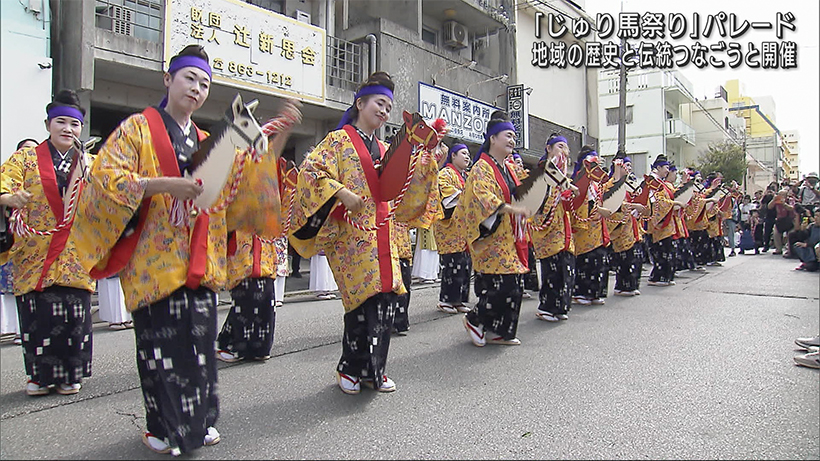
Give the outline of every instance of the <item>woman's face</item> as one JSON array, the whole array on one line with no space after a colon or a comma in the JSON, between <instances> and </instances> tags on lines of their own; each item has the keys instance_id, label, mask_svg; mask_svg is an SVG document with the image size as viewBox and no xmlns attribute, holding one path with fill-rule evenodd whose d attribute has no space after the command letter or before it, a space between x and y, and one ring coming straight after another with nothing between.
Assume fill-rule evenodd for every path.
<instances>
[{"instance_id":1,"label":"woman's face","mask_svg":"<svg viewBox=\"0 0 820 461\"><path fill-rule=\"evenodd\" d=\"M561 141L555 143L551 146L546 146L547 152L549 158L554 158L559 156L568 157L569 155L569 150L568 146L566 142Z\"/></svg>"},{"instance_id":2,"label":"woman's face","mask_svg":"<svg viewBox=\"0 0 820 461\"><path fill-rule=\"evenodd\" d=\"M469 165L470 161L470 157L469 150L464 148L452 154L452 162L454 166L458 169L462 171L466 169Z\"/></svg>"},{"instance_id":3,"label":"woman's face","mask_svg":"<svg viewBox=\"0 0 820 461\"><path fill-rule=\"evenodd\" d=\"M503 150L503 154L505 158L511 154L515 148L516 140L516 135L514 131L510 130L504 130L490 137L490 150L496 149Z\"/></svg>"},{"instance_id":4,"label":"woman's face","mask_svg":"<svg viewBox=\"0 0 820 461\"><path fill-rule=\"evenodd\" d=\"M164 77L164 83L167 89L168 95L168 105L174 109L189 115L200 108L208 98L210 86L210 78L206 72L196 67L189 66L178 70L173 75L166 73Z\"/></svg>"},{"instance_id":5,"label":"woman's face","mask_svg":"<svg viewBox=\"0 0 820 461\"><path fill-rule=\"evenodd\" d=\"M358 127L365 131L374 131L384 125L389 118L390 113L392 109L392 101L388 96L378 94L362 97L356 100L356 105L359 113L356 122Z\"/></svg>"},{"instance_id":6,"label":"woman's face","mask_svg":"<svg viewBox=\"0 0 820 461\"><path fill-rule=\"evenodd\" d=\"M58 116L46 121L46 126L49 133L52 144L61 152L67 151L73 144L74 138L80 136L82 129L82 123L76 118L68 116Z\"/></svg>"}]
</instances>

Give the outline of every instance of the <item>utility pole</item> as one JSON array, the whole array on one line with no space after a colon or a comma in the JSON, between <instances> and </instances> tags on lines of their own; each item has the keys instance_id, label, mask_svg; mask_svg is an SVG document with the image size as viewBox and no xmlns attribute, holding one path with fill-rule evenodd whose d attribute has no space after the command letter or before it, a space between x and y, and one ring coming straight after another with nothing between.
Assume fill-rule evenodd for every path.
<instances>
[{"instance_id":1,"label":"utility pole","mask_svg":"<svg viewBox=\"0 0 820 461\"><path fill-rule=\"evenodd\" d=\"M625 36L621 38L621 54L619 74L619 99L618 122L618 138L617 155L625 155L626 153L625 145L626 141L626 108L627 84L626 67L623 58L626 48L626 41Z\"/></svg>"}]
</instances>

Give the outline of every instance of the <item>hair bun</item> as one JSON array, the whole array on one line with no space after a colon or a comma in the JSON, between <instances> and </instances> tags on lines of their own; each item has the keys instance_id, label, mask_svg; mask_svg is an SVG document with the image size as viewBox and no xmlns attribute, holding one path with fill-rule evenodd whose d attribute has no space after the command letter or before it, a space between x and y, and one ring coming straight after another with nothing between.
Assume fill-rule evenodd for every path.
<instances>
[{"instance_id":1,"label":"hair bun","mask_svg":"<svg viewBox=\"0 0 820 461\"><path fill-rule=\"evenodd\" d=\"M78 96L74 90L67 89L63 89L54 96L53 101L62 105L80 106L80 101Z\"/></svg>"}]
</instances>

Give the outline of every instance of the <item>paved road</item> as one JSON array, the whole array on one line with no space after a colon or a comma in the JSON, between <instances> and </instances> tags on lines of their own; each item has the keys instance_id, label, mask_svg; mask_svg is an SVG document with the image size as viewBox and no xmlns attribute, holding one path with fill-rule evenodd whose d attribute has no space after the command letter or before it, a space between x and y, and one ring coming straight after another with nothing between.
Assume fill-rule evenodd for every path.
<instances>
[{"instance_id":1,"label":"paved road","mask_svg":"<svg viewBox=\"0 0 820 461\"><path fill-rule=\"evenodd\" d=\"M794 337L818 334L819 275L792 271L796 262L771 255L731 257L723 268L711 268L709 274L680 278L677 286L669 288L644 287L642 296L631 299L609 297L606 306L575 307L567 321L552 325L535 319L536 300L525 300L518 332L523 345L473 347L458 317L435 312L436 288L419 286L412 295L410 336L393 338L388 370L399 390L391 395L365 391L356 397L342 394L334 383L334 368L340 354L341 302L291 299L279 310L273 359L265 363L220 364L221 416L218 425L223 442L185 456L200 459L329 458L444 458L723 459L820 459L820 372L793 365ZM27 397L23 391L25 379L20 348L7 343L0 347L0 458L169 459L149 452L139 441L145 422L135 366L133 332L109 330L101 323L95 327L93 375L75 396ZM220 323L228 311L220 308Z\"/></svg>"}]
</instances>

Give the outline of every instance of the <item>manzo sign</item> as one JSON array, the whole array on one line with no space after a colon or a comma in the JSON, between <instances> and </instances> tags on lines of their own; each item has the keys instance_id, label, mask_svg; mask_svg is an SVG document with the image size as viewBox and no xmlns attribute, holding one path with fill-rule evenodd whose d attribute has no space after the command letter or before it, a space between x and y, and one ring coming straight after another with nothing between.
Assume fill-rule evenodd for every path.
<instances>
[{"instance_id":1,"label":"manzo sign","mask_svg":"<svg viewBox=\"0 0 820 461\"><path fill-rule=\"evenodd\" d=\"M454 138L479 144L483 143L486 126L492 112L500 109L474 99L440 88L419 82L419 111L423 118L430 120L441 118L447 122L450 129L448 135Z\"/></svg>"}]
</instances>

